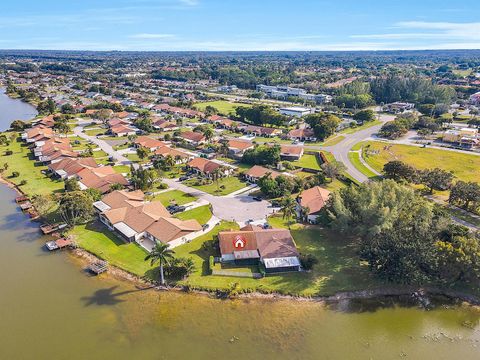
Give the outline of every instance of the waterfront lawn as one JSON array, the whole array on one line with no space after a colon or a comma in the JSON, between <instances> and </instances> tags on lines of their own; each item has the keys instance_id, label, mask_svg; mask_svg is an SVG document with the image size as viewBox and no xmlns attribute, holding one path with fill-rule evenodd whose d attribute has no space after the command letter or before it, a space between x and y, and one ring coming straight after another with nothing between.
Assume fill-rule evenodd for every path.
<instances>
[{"instance_id":1,"label":"waterfront lawn","mask_svg":"<svg viewBox=\"0 0 480 360\"><path fill-rule=\"evenodd\" d=\"M366 154L364 144L364 159L371 167L380 172L383 170L383 165L389 161L396 160L400 160L419 169L433 168L437 167L448 171L452 171L457 180L480 182L480 156L461 153L453 151L430 148L423 148L415 146L388 143L376 141L370 141L365 144L371 145ZM378 154L372 154L373 151L378 152Z\"/></svg>"},{"instance_id":2,"label":"waterfront lawn","mask_svg":"<svg viewBox=\"0 0 480 360\"><path fill-rule=\"evenodd\" d=\"M196 178L187 180L183 183L186 185L211 194L219 196L223 196L239 190L246 187L246 183L241 181L238 177L232 176L220 178L218 182L218 187L216 180L206 185L200 185L200 180Z\"/></svg>"},{"instance_id":3,"label":"waterfront lawn","mask_svg":"<svg viewBox=\"0 0 480 360\"><path fill-rule=\"evenodd\" d=\"M98 222L94 222L89 224L77 226L73 229L71 233L74 237L78 245L89 252L109 262L109 264L113 265L139 276L144 276L147 271L151 269L150 263L143 260L148 253L136 243L127 243L120 239Z\"/></svg>"},{"instance_id":4,"label":"waterfront lawn","mask_svg":"<svg viewBox=\"0 0 480 360\"><path fill-rule=\"evenodd\" d=\"M226 116L230 114L231 113L235 113L235 109L240 106L248 107L252 106L248 104L229 102L229 101L220 100L218 101L203 102L199 103L193 105L197 110L201 111L205 111L206 107L208 106L212 106L218 110L219 114L225 115Z\"/></svg>"},{"instance_id":5,"label":"waterfront lawn","mask_svg":"<svg viewBox=\"0 0 480 360\"><path fill-rule=\"evenodd\" d=\"M197 198L190 194L183 192L179 190L168 190L170 191L163 192L155 195L153 200L161 202L165 207L172 204L183 205L195 201Z\"/></svg>"},{"instance_id":6,"label":"waterfront lawn","mask_svg":"<svg viewBox=\"0 0 480 360\"><path fill-rule=\"evenodd\" d=\"M59 192L63 191L64 185L63 181L51 179L40 171L48 169L47 167L36 161L28 148L17 138L11 142L10 146L0 146L0 166L8 165L8 169L3 172L2 176L11 182L19 186L22 191L28 195L35 195L33 194L46 195L55 192ZM12 179L11 174L16 171L21 175ZM7 150L13 151L13 155L4 155ZM23 180L27 181L25 185L19 185ZM11 133L6 133L8 137Z\"/></svg>"},{"instance_id":7,"label":"waterfront lawn","mask_svg":"<svg viewBox=\"0 0 480 360\"><path fill-rule=\"evenodd\" d=\"M212 216L212 213L210 209L210 205L203 205L205 206L201 206L194 208L195 209L185 211L181 213L176 214L175 217L182 220L189 220L194 219L196 220L202 225L208 222Z\"/></svg>"},{"instance_id":8,"label":"waterfront lawn","mask_svg":"<svg viewBox=\"0 0 480 360\"><path fill-rule=\"evenodd\" d=\"M310 296L317 295L330 295L340 291L345 291L366 289L381 285L380 281L375 278L368 270L366 266L360 264L355 248L349 240L338 236L318 227L311 226L304 228L300 225L293 225L291 231L300 252L306 254L313 254L320 261L311 272L277 274L258 279L209 275L208 268L208 259L210 255L219 256L211 249L215 236L220 231L239 228L235 223L222 222L210 232L194 240L190 243L174 248L177 257L191 257L195 264L196 270L189 278L179 283L196 288L214 290L218 289L222 290L227 289L234 283L238 283L241 289L247 291L279 292L285 294ZM282 219L274 220L275 224L282 223Z\"/></svg>"},{"instance_id":9,"label":"waterfront lawn","mask_svg":"<svg viewBox=\"0 0 480 360\"><path fill-rule=\"evenodd\" d=\"M292 162L292 164L298 167L311 169L316 170L320 170L320 165L315 155L309 154L304 154L300 159L300 160Z\"/></svg>"}]
</instances>

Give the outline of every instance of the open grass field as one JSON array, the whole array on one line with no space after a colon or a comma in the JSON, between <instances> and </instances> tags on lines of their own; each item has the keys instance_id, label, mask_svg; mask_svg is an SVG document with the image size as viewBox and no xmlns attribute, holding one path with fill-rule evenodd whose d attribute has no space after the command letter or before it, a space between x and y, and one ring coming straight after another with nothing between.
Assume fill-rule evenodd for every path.
<instances>
[{"instance_id":1,"label":"open grass field","mask_svg":"<svg viewBox=\"0 0 480 360\"><path fill-rule=\"evenodd\" d=\"M183 192L179 190L171 190L155 195L153 200L161 202L165 207L172 204L183 205L195 201L197 198L192 195Z\"/></svg>"},{"instance_id":2,"label":"open grass field","mask_svg":"<svg viewBox=\"0 0 480 360\"><path fill-rule=\"evenodd\" d=\"M210 210L210 205L206 205L204 206L200 206L190 210L180 213L176 214L175 217L182 220L189 220L194 219L196 220L202 225L208 222L212 216L212 212Z\"/></svg>"},{"instance_id":3,"label":"open grass field","mask_svg":"<svg viewBox=\"0 0 480 360\"><path fill-rule=\"evenodd\" d=\"M300 160L292 162L292 164L299 167L311 169L318 170L320 169L320 165L315 155L308 154L304 154L300 159Z\"/></svg>"},{"instance_id":4,"label":"open grass field","mask_svg":"<svg viewBox=\"0 0 480 360\"><path fill-rule=\"evenodd\" d=\"M177 256L190 257L195 261L196 271L187 279L181 282L193 287L209 289L226 289L233 283L238 283L241 289L245 289L269 292L274 291L285 294L314 295L325 295L332 294L338 291L347 290L367 289L381 284L370 273L366 267L360 264L355 253L356 249L346 240L335 236L322 229L315 227L301 229L300 226L293 226L291 232L301 253L309 253L315 255L320 261L310 273L290 273L274 275L258 279L208 275L208 259L210 255L215 255L209 246L203 247L203 243L212 244L214 237L218 232L237 228L236 224L223 222L208 233L188 244L182 245L174 249Z\"/></svg>"},{"instance_id":5,"label":"open grass field","mask_svg":"<svg viewBox=\"0 0 480 360\"><path fill-rule=\"evenodd\" d=\"M74 237L78 245L86 250L107 261L111 264L139 276L144 276L147 271L152 269L149 263L144 261L147 252L136 243L127 243L120 239L98 222L88 224L75 227L71 233Z\"/></svg>"},{"instance_id":6,"label":"open grass field","mask_svg":"<svg viewBox=\"0 0 480 360\"><path fill-rule=\"evenodd\" d=\"M246 182L242 182L238 177L230 176L219 179L218 186L216 181L214 181L210 184L204 185L197 185L199 180L195 178L185 181L184 184L188 186L193 187L202 191L215 195L220 196L227 195L233 192L241 189L247 186Z\"/></svg>"},{"instance_id":7,"label":"open grass field","mask_svg":"<svg viewBox=\"0 0 480 360\"><path fill-rule=\"evenodd\" d=\"M235 109L240 106L248 107L252 106L248 104L237 103L221 100L217 101L204 102L198 103L193 105L197 110L204 111L207 106L212 106L217 109L220 114L225 115L225 116L230 114L231 113L235 113Z\"/></svg>"},{"instance_id":8,"label":"open grass field","mask_svg":"<svg viewBox=\"0 0 480 360\"><path fill-rule=\"evenodd\" d=\"M433 168L437 167L452 172L458 180L480 182L480 155L473 155L446 150L428 148L424 148L413 146L396 144L392 145L384 142L371 141L366 143L371 146L368 151L369 155L364 154L364 158L371 167L380 172L382 171L383 165L389 161L396 160L403 161L419 169ZM380 152L375 155L370 154L372 150Z\"/></svg>"},{"instance_id":9,"label":"open grass field","mask_svg":"<svg viewBox=\"0 0 480 360\"><path fill-rule=\"evenodd\" d=\"M18 139L12 141L9 146L0 146L0 167L3 167L7 163L8 169L3 171L2 176L18 186L24 179L27 183L19 187L23 190L22 191L29 195L37 194L42 195L50 194L53 192L58 192L63 191L64 185L63 181L57 180L52 180L40 172L45 169L46 171L47 167L35 161L29 149ZM16 171L21 175L12 179L11 174ZM12 155L5 155L6 150L14 151Z\"/></svg>"},{"instance_id":10,"label":"open grass field","mask_svg":"<svg viewBox=\"0 0 480 360\"><path fill-rule=\"evenodd\" d=\"M330 138L321 145L326 147L330 146L333 146L339 143L345 139L345 136L341 135L335 136L334 134L334 136Z\"/></svg>"}]
</instances>

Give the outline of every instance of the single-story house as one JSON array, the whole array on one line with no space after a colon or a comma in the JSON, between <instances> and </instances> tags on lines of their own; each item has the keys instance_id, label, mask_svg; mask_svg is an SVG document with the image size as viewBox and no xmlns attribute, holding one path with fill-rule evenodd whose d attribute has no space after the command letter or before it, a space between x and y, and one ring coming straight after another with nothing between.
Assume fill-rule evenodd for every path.
<instances>
[{"instance_id":1,"label":"single-story house","mask_svg":"<svg viewBox=\"0 0 480 360\"><path fill-rule=\"evenodd\" d=\"M252 183L255 183L261 178L268 174L273 178L275 178L281 174L280 172L257 165L255 165L246 172L245 172L244 176L246 180Z\"/></svg>"},{"instance_id":2,"label":"single-story house","mask_svg":"<svg viewBox=\"0 0 480 360\"><path fill-rule=\"evenodd\" d=\"M147 149L153 152L154 151L162 147L168 146L167 145L167 144L157 139L152 138L147 136L140 136L134 140L134 146L138 148L142 147Z\"/></svg>"},{"instance_id":3,"label":"single-story house","mask_svg":"<svg viewBox=\"0 0 480 360\"><path fill-rule=\"evenodd\" d=\"M152 124L154 129L158 130L159 131L175 131L180 129L178 125L175 123L162 119L156 121Z\"/></svg>"},{"instance_id":4,"label":"single-story house","mask_svg":"<svg viewBox=\"0 0 480 360\"><path fill-rule=\"evenodd\" d=\"M288 135L287 135L289 139L301 141L311 141L313 142L317 140L314 133L313 129L309 128L300 128L298 129L294 129L290 131L289 131Z\"/></svg>"},{"instance_id":5,"label":"single-story house","mask_svg":"<svg viewBox=\"0 0 480 360\"><path fill-rule=\"evenodd\" d=\"M255 145L251 142L247 140L229 139L228 142L228 147L230 155L232 155L236 157L242 157L245 151L249 149L253 149Z\"/></svg>"},{"instance_id":6,"label":"single-story house","mask_svg":"<svg viewBox=\"0 0 480 360\"><path fill-rule=\"evenodd\" d=\"M282 160L295 161L299 160L303 155L304 153L304 149L302 146L286 145L281 145L280 156Z\"/></svg>"},{"instance_id":7,"label":"single-story house","mask_svg":"<svg viewBox=\"0 0 480 360\"><path fill-rule=\"evenodd\" d=\"M100 221L113 231L129 242L135 241L141 243L144 237L150 241L163 243L173 247L180 245L185 242L187 236L203 229L197 220L189 220L183 221L172 217L162 204L158 201L149 202L145 200L145 196L143 192L139 191L129 192L121 190L105 195L101 201L94 202L94 207L99 215Z\"/></svg>"},{"instance_id":8,"label":"single-story house","mask_svg":"<svg viewBox=\"0 0 480 360\"><path fill-rule=\"evenodd\" d=\"M200 132L186 131L187 132L182 132L180 136L182 138L188 143L194 146L197 146L202 144L206 142L205 136L201 133Z\"/></svg>"},{"instance_id":9,"label":"single-story house","mask_svg":"<svg viewBox=\"0 0 480 360\"><path fill-rule=\"evenodd\" d=\"M99 166L96 162L94 158L90 157L84 158L65 158L57 162L48 165L49 171L57 176L62 179L68 179L76 176L82 170L86 168L95 168Z\"/></svg>"},{"instance_id":10,"label":"single-story house","mask_svg":"<svg viewBox=\"0 0 480 360\"><path fill-rule=\"evenodd\" d=\"M222 262L235 264L240 266L262 263L265 267L266 273L275 273L295 271L299 271L301 267L298 253L295 242L289 230L285 229L265 229L255 226L249 225L237 231L223 231L218 234L220 253Z\"/></svg>"},{"instance_id":11,"label":"single-story house","mask_svg":"<svg viewBox=\"0 0 480 360\"><path fill-rule=\"evenodd\" d=\"M126 187L129 183L127 179L123 175L118 173L110 166L101 166L103 167L91 168L85 168L78 172L77 175L78 182L81 190L85 190L89 188L93 188L97 189L103 193L107 193L111 190L111 186L115 184L119 184Z\"/></svg>"},{"instance_id":12,"label":"single-story house","mask_svg":"<svg viewBox=\"0 0 480 360\"><path fill-rule=\"evenodd\" d=\"M307 221L311 223L316 223L321 210L326 204L330 196L331 192L325 189L318 186L305 190L297 197L297 202L298 204L297 211L301 211L301 206L308 209Z\"/></svg>"},{"instance_id":13,"label":"single-story house","mask_svg":"<svg viewBox=\"0 0 480 360\"><path fill-rule=\"evenodd\" d=\"M175 161L176 165L181 164L191 160L195 158L195 155L190 153L166 146L165 146L158 148L154 153L154 155L159 157L160 158L166 158L167 156L171 156Z\"/></svg>"},{"instance_id":14,"label":"single-story house","mask_svg":"<svg viewBox=\"0 0 480 360\"><path fill-rule=\"evenodd\" d=\"M198 157L188 162L187 166L199 175L210 178L213 177L215 172L220 168L220 176L228 176L232 174L233 170L232 168L225 167L218 163L201 157Z\"/></svg>"},{"instance_id":15,"label":"single-story house","mask_svg":"<svg viewBox=\"0 0 480 360\"><path fill-rule=\"evenodd\" d=\"M123 125L124 124L120 124L110 128L110 132L115 136L121 137L124 136L135 135L137 130L129 126Z\"/></svg>"}]
</instances>

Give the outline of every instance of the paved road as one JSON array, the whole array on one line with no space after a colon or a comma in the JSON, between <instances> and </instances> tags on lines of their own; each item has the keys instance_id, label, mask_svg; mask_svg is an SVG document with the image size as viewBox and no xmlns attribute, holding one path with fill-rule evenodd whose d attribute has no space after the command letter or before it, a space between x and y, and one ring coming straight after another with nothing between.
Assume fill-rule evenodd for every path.
<instances>
[{"instance_id":1,"label":"paved road","mask_svg":"<svg viewBox=\"0 0 480 360\"><path fill-rule=\"evenodd\" d=\"M376 125L369 128L352 133L343 135L346 138L334 145L326 147L318 146L306 146L307 149L324 150L333 154L336 160L341 162L347 167L347 173L353 177L356 181L363 182L368 181L368 177L359 171L349 159L348 154L353 146L358 143L367 140L377 133L383 124L394 119L394 115L380 114L379 117L382 122L382 124Z\"/></svg>"},{"instance_id":2,"label":"paved road","mask_svg":"<svg viewBox=\"0 0 480 360\"><path fill-rule=\"evenodd\" d=\"M109 155L109 156L113 158L115 162L124 165L129 165L133 163L130 160L115 150L114 150L112 146L102 139L95 136L89 136L83 132L83 126L79 125L73 129L74 134L77 136L90 141L96 145ZM138 167L138 165L134 164L134 167Z\"/></svg>"},{"instance_id":3,"label":"paved road","mask_svg":"<svg viewBox=\"0 0 480 360\"><path fill-rule=\"evenodd\" d=\"M185 185L175 179L163 179L162 181L170 187L190 194L196 197L209 202L212 206L214 215L222 220L233 221L243 224L248 220L263 220L274 211L269 202L265 201L255 201L250 196L243 194L232 196L215 196L191 187Z\"/></svg>"}]
</instances>

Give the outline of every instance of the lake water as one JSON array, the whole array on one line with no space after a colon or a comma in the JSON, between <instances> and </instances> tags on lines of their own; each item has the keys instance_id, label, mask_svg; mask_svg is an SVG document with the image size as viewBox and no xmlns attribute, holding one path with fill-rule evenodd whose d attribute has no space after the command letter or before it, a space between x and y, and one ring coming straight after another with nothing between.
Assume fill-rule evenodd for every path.
<instances>
[{"instance_id":1,"label":"lake water","mask_svg":"<svg viewBox=\"0 0 480 360\"><path fill-rule=\"evenodd\" d=\"M224 301L196 295L139 290L132 284L114 279L107 274L96 277L87 276L80 261L66 252L49 253L43 249L45 239L39 235L38 225L29 221L19 210L14 201L15 193L5 185L0 186L0 359L156 359L307 359L450 359L456 358L464 360L480 358L480 310L467 306L435 306L431 311L424 311L414 303L407 307L387 299L371 302L343 302L330 309L318 303L262 300L244 300Z\"/></svg>"},{"instance_id":2,"label":"lake water","mask_svg":"<svg viewBox=\"0 0 480 360\"><path fill-rule=\"evenodd\" d=\"M27 120L31 119L37 115L38 113L33 106L18 99L12 99L8 97L5 93L5 88L0 88L0 131L4 131L10 127L10 123L14 120Z\"/></svg>"}]
</instances>

